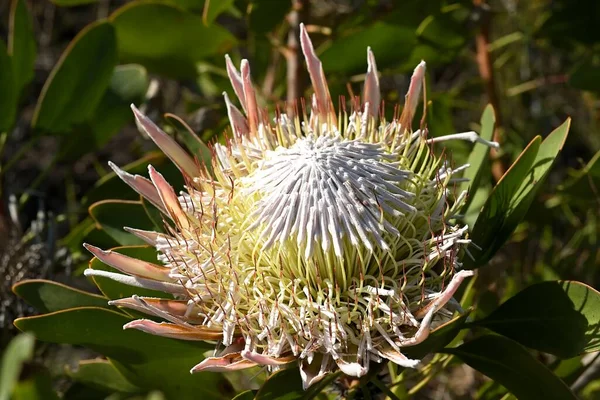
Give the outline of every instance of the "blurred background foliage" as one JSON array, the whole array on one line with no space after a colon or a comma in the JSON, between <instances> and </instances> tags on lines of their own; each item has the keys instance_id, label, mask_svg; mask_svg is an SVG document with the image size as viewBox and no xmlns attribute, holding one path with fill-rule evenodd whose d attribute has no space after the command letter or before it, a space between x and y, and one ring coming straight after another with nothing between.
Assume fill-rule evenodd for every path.
<instances>
[{"instance_id":1,"label":"blurred background foliage","mask_svg":"<svg viewBox=\"0 0 600 400\"><path fill-rule=\"evenodd\" d=\"M386 117L391 118L406 92L411 71L421 59L427 61L427 124L433 136L469 130L481 131L480 115L488 102L495 108L494 136L502 145L483 175L466 216L471 225L494 185L535 135L544 135L572 116L571 134L521 224L468 289L464 306L475 305L472 316L483 318L526 286L554 279L575 279L600 288L600 247L598 241L600 218L600 102L600 3L595 0L471 0L60 0L7 0L0 2L0 257L0 329L4 358L0 378L0 400L11 398L7 382L15 382L13 399L146 398L176 398L177 387L155 392L133 384L105 360L87 361L76 368L78 360L102 353L103 340L62 339L71 345L53 346L34 342L31 336L19 336L6 346L15 333L13 318L31 314L33 310L11 294L11 285L25 278L49 278L82 289L94 290L81 273L89 258L81 249L84 241L103 247L142 244L121 230L122 225L151 228L161 219L106 167L109 159L132 173L143 173L150 162L176 187L183 184L178 172L136 128L129 104L134 103L201 158L209 156L205 143L224 140L227 124L222 92L233 94L225 72L224 54L235 59L249 58L261 106L282 109L310 91L297 40L298 22L305 22L322 60L334 100L360 93L366 67L366 47L371 46L377 58ZM472 398L491 399L509 396L503 387L455 359L438 355L427 371L406 375L407 395L419 398ZM535 356L583 397L600 398L600 369L595 358L582 355L564 362L543 352ZM101 315L81 313L71 318L93 324L120 318L104 301L58 285L43 289L67 301L51 306L43 299L36 305L39 312L51 312L82 304L106 308ZM194 390L214 390L226 397L240 390L233 384L249 377L201 379L187 375L169 378L187 380ZM467 161L471 147L460 143L450 148L456 164ZM193 349L186 344L164 352L185 355Z\"/></svg>"}]
</instances>

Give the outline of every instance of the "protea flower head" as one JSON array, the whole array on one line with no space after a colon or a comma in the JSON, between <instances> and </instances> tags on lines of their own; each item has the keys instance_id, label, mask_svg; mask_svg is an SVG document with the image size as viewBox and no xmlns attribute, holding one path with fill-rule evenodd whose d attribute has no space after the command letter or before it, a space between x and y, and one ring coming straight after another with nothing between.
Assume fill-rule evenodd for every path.
<instances>
[{"instance_id":1,"label":"protea flower head","mask_svg":"<svg viewBox=\"0 0 600 400\"><path fill-rule=\"evenodd\" d=\"M157 249L161 266L85 245L95 256L124 274L88 269L86 275L106 276L131 285L163 291L173 296L172 300L137 297L116 300L111 303L164 318L167 322L159 323L145 319L133 321L124 327L182 340L214 340L219 344L214 356L203 360L190 371L229 371L260 365L275 369L297 360L305 388L336 368L356 378L366 374L371 362L390 360L404 367L414 367L419 362L403 355L402 348L423 342L434 324L448 320L458 305L451 298L463 279L473 273L462 269L457 254L470 243L466 227L457 223L457 213L463 204L467 193L454 194L456 174L468 166L453 168L448 161L432 152L432 143L455 138L495 145L470 132L429 139L425 128L414 132L409 128L419 101L425 69L423 61L414 70L402 115L388 122L379 117L380 100L378 74L373 53L367 49L368 66L362 102L354 98L352 112L335 111L321 65L303 25L300 39L314 91L308 112L297 116L279 114L272 120L258 107L247 61L243 59L239 73L227 56L227 70L243 113L225 96L232 134L226 145L214 144L211 168L201 165L133 106L138 124L182 171L188 185L179 195L151 165L148 179L132 175L112 166L122 179L163 212L170 221L162 233L125 228Z\"/></svg>"}]
</instances>

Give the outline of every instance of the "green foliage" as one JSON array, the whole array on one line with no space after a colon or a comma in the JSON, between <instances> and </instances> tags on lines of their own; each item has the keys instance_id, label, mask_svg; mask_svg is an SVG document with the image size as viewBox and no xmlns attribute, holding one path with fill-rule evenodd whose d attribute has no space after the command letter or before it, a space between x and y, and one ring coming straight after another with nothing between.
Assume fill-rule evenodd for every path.
<instances>
[{"instance_id":1,"label":"green foliage","mask_svg":"<svg viewBox=\"0 0 600 400\"><path fill-rule=\"evenodd\" d=\"M600 327L600 293L587 285L577 282L564 281L560 282L550 281L533 285L525 289L502 304L499 308L483 319L475 322L477 326L485 327L519 342L528 347L556 355L562 358L570 358L585 352L592 352L600 350L600 339L597 334Z\"/></svg>"},{"instance_id":2,"label":"green foliage","mask_svg":"<svg viewBox=\"0 0 600 400\"><path fill-rule=\"evenodd\" d=\"M35 339L33 335L28 333L23 333L13 339L3 352L0 367L0 400L6 400L10 399L13 388L17 385L20 373L24 363L33 357Z\"/></svg>"},{"instance_id":3,"label":"green foliage","mask_svg":"<svg viewBox=\"0 0 600 400\"><path fill-rule=\"evenodd\" d=\"M27 5L25 0L12 0L9 21L10 28L8 46L8 53L11 57L14 82L14 89L17 99L23 88L31 82L34 77L34 68L37 50L31 18Z\"/></svg>"},{"instance_id":4,"label":"green foliage","mask_svg":"<svg viewBox=\"0 0 600 400\"><path fill-rule=\"evenodd\" d=\"M40 279L22 281L16 284L13 288L13 292L24 300L38 311L42 313L46 313L64 310L75 307L87 306L104 307L108 308L107 298L76 289L56 282Z\"/></svg>"},{"instance_id":5,"label":"green foliage","mask_svg":"<svg viewBox=\"0 0 600 400\"><path fill-rule=\"evenodd\" d=\"M473 389L478 398L563 399L597 396L599 385L594 379L582 389L569 390L588 370L587 358L579 354L600 351L600 294L591 287L600 285L597 275L600 177L597 104L599 91L598 2L545 1L508 12L489 1L492 12L463 0L458 2L409 0L400 2L341 2L337 11L323 2L310 2L306 24L310 27L336 102L338 94L360 94L367 45L376 53L387 118L405 94L407 73L423 58L428 64L427 121L432 135L472 129L489 141L497 128L502 138L500 156L507 173L492 177L487 146L460 143L451 149L454 164L470 163L456 191L469 190L468 203L463 210L473 243L463 261L466 268L486 267L463 294L472 309L433 330L424 342L401 350L408 357L418 359L434 353L418 371L391 368L389 389L377 378L352 381L352 389L367 398L373 385L404 398L429 396L418 392L427 385L443 387L448 377L437 378L460 360L493 380ZM231 51L233 59L250 58L261 108L286 97L286 61L297 55L286 47L291 0L137 0L107 13L108 19L75 24L79 34L69 37L74 28L58 26L51 33L31 0L11 0L7 15L8 38L0 41L0 155L0 178L21 162L42 139L58 138L52 159L26 193L45 192L45 178L57 165L70 170L57 180L72 181L71 202L57 220L70 222L70 234L59 241L73 253L79 274L88 262L80 243L90 242L136 258L157 263L156 251L121 229L125 226L159 231L165 229L161 214L105 167L105 157L112 157L111 139L135 125L129 106L132 102L156 115L185 109L186 117L164 114L165 130L185 146L198 162L208 166L213 155L208 140L223 141L224 113L220 93L230 91L222 56ZM214 343L172 340L121 327L140 313L109 306L107 301L136 295L159 297L165 293L135 288L98 276L92 278L102 296L38 278L15 284L13 292L43 315L18 319L15 324L23 331L4 350L0 372L0 399L181 399L204 398L269 399L332 398L324 394L342 373L331 373L304 392L295 364L272 375L258 388L255 375L201 373L192 376L188 371L216 348ZM34 355L34 335L43 342L85 346L105 358L81 361L76 369L36 367L19 377ZM156 167L176 189L185 185L178 170L161 153L150 151L142 138L122 152L129 155L124 171L146 176L148 163ZM495 19L486 49L493 62L490 86L477 74L482 54L473 55L475 33L484 32L488 19ZM57 8L54 24L64 23L79 11L91 10L94 20L102 6L94 0L50 0ZM94 185L70 168L85 154L100 178ZM568 114L576 113L569 145L563 150L570 128L570 118L543 140L532 132L547 132ZM58 395L55 379L69 379L72 387ZM94 258L88 267L109 272L119 272ZM43 61L63 52L51 71L43 70ZM479 118L484 97L496 104L486 106L478 124L468 125ZM10 140L17 140L15 155L5 151ZM298 89L304 93L308 80L299 75ZM0 227L6 226L4 207L0 211ZM51 200L55 194L49 190L41 198ZM539 351L559 358L554 363ZM14 189L0 186L3 196Z\"/></svg>"},{"instance_id":6,"label":"green foliage","mask_svg":"<svg viewBox=\"0 0 600 400\"><path fill-rule=\"evenodd\" d=\"M488 147L480 143L476 143L473 147L468 159L467 162L471 167L465 171L464 178L469 179L461 185L460 190L467 190L472 194L465 205L466 210L473 200L475 191L479 188L481 177L484 172L485 162L490 151ZM493 107L489 104L485 109L480 119L481 129L479 133L481 138L490 141L492 141L496 119Z\"/></svg>"},{"instance_id":7,"label":"green foliage","mask_svg":"<svg viewBox=\"0 0 600 400\"><path fill-rule=\"evenodd\" d=\"M472 230L472 239L482 250L474 249L475 260L466 259L466 266L480 266L489 260L504 243L524 217L549 171L554 161L564 144L569 130L570 120L568 120L556 129L542 142L539 136L534 139L521 154L495 187L482 209Z\"/></svg>"},{"instance_id":8,"label":"green foliage","mask_svg":"<svg viewBox=\"0 0 600 400\"><path fill-rule=\"evenodd\" d=\"M69 132L73 125L84 123L90 118L101 100L104 93L109 86L112 72L117 63L116 42L115 31L112 25L107 22L99 22L90 25L80 32L63 54L45 84L37 104L32 122L32 126L44 131L54 133L64 133Z\"/></svg>"},{"instance_id":9,"label":"green foliage","mask_svg":"<svg viewBox=\"0 0 600 400\"><path fill-rule=\"evenodd\" d=\"M229 385L220 376L210 373L204 373L197 375L191 375L188 370L204 358L202 354L213 347L209 343L178 341L151 335L133 329L123 330L123 325L132 320L120 313L102 308L92 307L82 307L31 317L18 319L14 324L21 330L34 333L38 339L47 342L83 345L109 358L115 367L128 381L140 387L160 390L170 398L185 399L192 399L200 396L207 399L221 399L228 398ZM163 379L165 371L178 379Z\"/></svg>"},{"instance_id":10,"label":"green foliage","mask_svg":"<svg viewBox=\"0 0 600 400\"><path fill-rule=\"evenodd\" d=\"M92 204L89 209L89 213L96 223L97 227L105 232L117 242L121 245L140 245L145 243L142 240L124 231L122 227L134 227L138 229L149 230L154 230L158 229L149 218L141 202L137 201L109 200L105 200Z\"/></svg>"},{"instance_id":11,"label":"green foliage","mask_svg":"<svg viewBox=\"0 0 600 400\"><path fill-rule=\"evenodd\" d=\"M577 398L566 385L545 366L531 355L526 349L510 339L501 336L485 335L464 344L456 348L446 350L447 352L456 356L472 367L488 376L504 386L518 398L523 400L548 399L564 400Z\"/></svg>"},{"instance_id":12,"label":"green foliage","mask_svg":"<svg viewBox=\"0 0 600 400\"><path fill-rule=\"evenodd\" d=\"M6 44L0 39L0 92L3 94L0 97L0 132L6 131L13 125L16 115L17 95L14 76L13 66L10 58L7 52Z\"/></svg>"},{"instance_id":13,"label":"green foliage","mask_svg":"<svg viewBox=\"0 0 600 400\"><path fill-rule=\"evenodd\" d=\"M120 59L125 62L130 62L142 64L151 71L178 78L188 78L196 75L196 63L206 57L222 53L235 44L235 38L225 29L215 24L205 27L201 17L187 12L177 7L157 2L134 2L123 7L113 14L110 20L116 31L117 40Z\"/></svg>"},{"instance_id":14,"label":"green foliage","mask_svg":"<svg viewBox=\"0 0 600 400\"><path fill-rule=\"evenodd\" d=\"M131 383L118 371L109 360L89 360L80 362L76 370L70 370L67 372L69 377L76 381L90 387L98 389L106 393L118 392L119 393L140 393L142 390Z\"/></svg>"}]
</instances>

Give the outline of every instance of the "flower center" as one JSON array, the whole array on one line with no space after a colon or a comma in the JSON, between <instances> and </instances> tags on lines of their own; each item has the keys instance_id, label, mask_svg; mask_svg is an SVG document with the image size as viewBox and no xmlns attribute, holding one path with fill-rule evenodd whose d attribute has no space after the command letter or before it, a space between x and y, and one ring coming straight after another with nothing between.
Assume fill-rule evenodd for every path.
<instances>
[{"instance_id":1,"label":"flower center","mask_svg":"<svg viewBox=\"0 0 600 400\"><path fill-rule=\"evenodd\" d=\"M332 248L337 257L343 258L345 246L363 246L372 252L375 246L383 250L389 249L385 239L388 234L398 235L398 231L389 220L416 210L405 201L413 195L402 188L411 173L400 169L395 156L386 152L380 144L365 143L358 140L348 140L337 136L325 135L314 138L309 136L300 138L289 148L280 147L268 153L265 159L254 172L245 179L244 186L250 194L256 196L250 229L260 229L260 239L264 250L276 243L283 245L294 242L307 260L318 246L326 253Z\"/></svg>"}]
</instances>

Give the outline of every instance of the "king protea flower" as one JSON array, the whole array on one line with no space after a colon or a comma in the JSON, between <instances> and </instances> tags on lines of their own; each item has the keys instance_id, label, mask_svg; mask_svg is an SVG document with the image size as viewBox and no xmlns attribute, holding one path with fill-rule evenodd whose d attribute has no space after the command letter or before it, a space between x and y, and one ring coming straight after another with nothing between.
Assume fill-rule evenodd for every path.
<instances>
[{"instance_id":1,"label":"king protea flower","mask_svg":"<svg viewBox=\"0 0 600 400\"><path fill-rule=\"evenodd\" d=\"M218 341L215 356L204 359L190 371L228 371L266 365L271 371L297 360L305 388L336 368L355 378L366 374L371 363L388 360L405 367L415 367L419 361L404 356L402 349L425 340L433 325L448 320L459 305L451 298L463 279L473 273L462 269L457 254L469 244L466 226L459 224L458 214L467 193L454 194L457 173L468 166L456 168L432 151L432 143L449 139L464 139L497 147L470 132L429 139L425 129L412 132L410 125L419 101L426 63L422 62L414 70L402 115L390 121L381 120L378 73L372 51L367 49L367 71L362 102L355 99L351 115L334 109L321 64L302 25L301 44L314 90L309 115L296 116L280 114L272 120L258 107L247 60L242 61L239 73L227 56L227 71L242 110L235 107L225 93L225 99L232 132L227 145L214 144L212 166L203 166L133 106L138 124L177 165L188 183L179 196L158 171L149 166L149 179L129 174L111 165L122 179L165 214L169 221L163 233L125 228L158 250L161 266L85 245L95 256L124 274L88 269L86 275L105 276L133 286L161 290L173 296L171 300L135 296L110 303L166 319L161 324L145 318L124 326L171 338Z\"/></svg>"}]
</instances>

